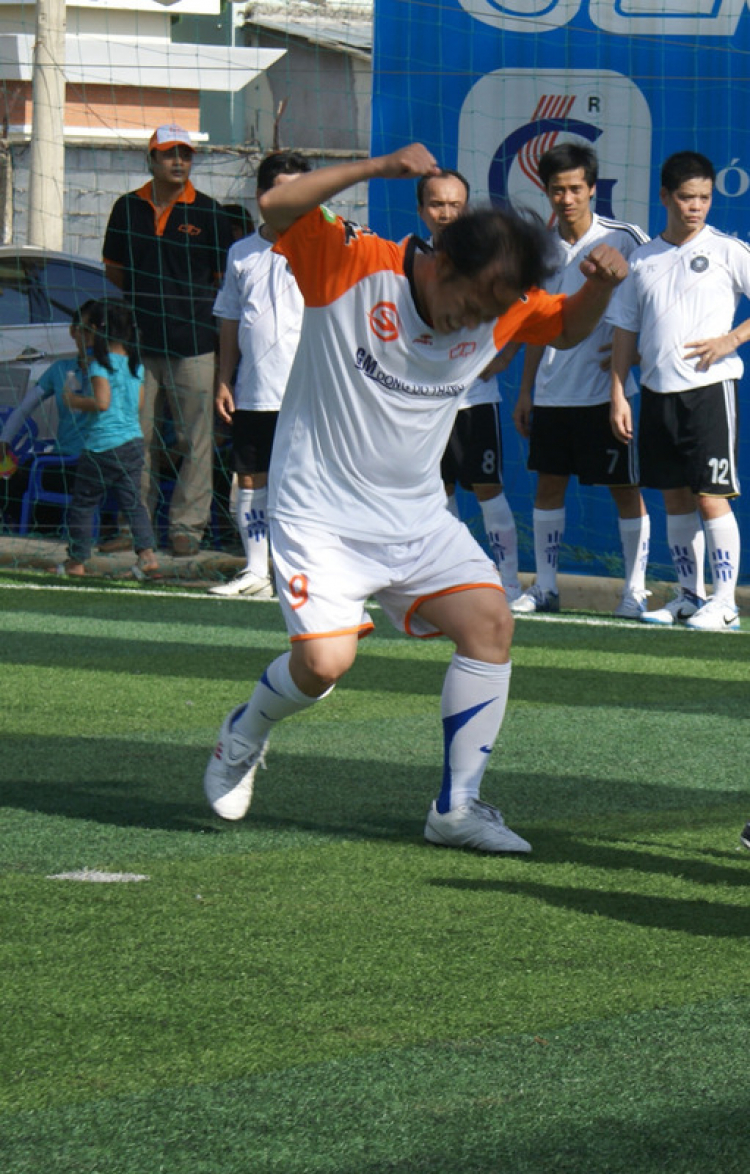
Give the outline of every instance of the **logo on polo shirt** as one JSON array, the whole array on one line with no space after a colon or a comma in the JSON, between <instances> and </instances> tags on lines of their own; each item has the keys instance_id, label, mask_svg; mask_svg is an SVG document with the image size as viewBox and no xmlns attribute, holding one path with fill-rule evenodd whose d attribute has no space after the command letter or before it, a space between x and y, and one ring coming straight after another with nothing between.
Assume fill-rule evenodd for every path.
<instances>
[{"instance_id":1,"label":"logo on polo shirt","mask_svg":"<svg viewBox=\"0 0 750 1174\"><path fill-rule=\"evenodd\" d=\"M182 232L190 236L194 236L201 235L202 229L196 226L189 224L183 224L179 226L178 231Z\"/></svg>"},{"instance_id":2,"label":"logo on polo shirt","mask_svg":"<svg viewBox=\"0 0 750 1174\"><path fill-rule=\"evenodd\" d=\"M379 302L368 312L368 319L373 333L381 340L387 342L395 341L399 337L400 329L400 323L396 305L390 302Z\"/></svg>"}]
</instances>

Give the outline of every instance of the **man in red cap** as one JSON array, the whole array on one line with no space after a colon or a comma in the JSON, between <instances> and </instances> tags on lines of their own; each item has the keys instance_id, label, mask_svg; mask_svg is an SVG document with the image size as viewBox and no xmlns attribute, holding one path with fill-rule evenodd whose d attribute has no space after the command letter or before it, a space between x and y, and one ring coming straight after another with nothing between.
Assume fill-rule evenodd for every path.
<instances>
[{"instance_id":1,"label":"man in red cap","mask_svg":"<svg viewBox=\"0 0 750 1174\"><path fill-rule=\"evenodd\" d=\"M111 211L102 251L108 277L122 290L135 309L145 370L145 396L141 419L146 451L143 494L152 514L157 500L160 454L164 446L158 427L157 399L162 389L167 398L181 456L169 512L169 545L174 555L187 556L197 553L211 509L213 450L213 390L216 329L211 308L224 270L227 250L234 239L230 222L218 202L194 188L189 178L195 152L188 130L172 123L157 127L148 144L148 165L152 177L144 186L117 199Z\"/></svg>"}]
</instances>

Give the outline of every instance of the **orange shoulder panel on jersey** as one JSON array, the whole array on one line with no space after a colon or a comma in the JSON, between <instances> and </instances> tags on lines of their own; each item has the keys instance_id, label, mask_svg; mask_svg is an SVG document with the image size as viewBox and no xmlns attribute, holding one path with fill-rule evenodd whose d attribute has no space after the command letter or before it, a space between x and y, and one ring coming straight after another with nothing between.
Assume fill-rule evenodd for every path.
<instances>
[{"instance_id":1,"label":"orange shoulder panel on jersey","mask_svg":"<svg viewBox=\"0 0 750 1174\"><path fill-rule=\"evenodd\" d=\"M528 291L524 299L520 299L503 315L497 319L494 329L494 340L498 351L512 339L531 344L545 345L560 335L563 329L563 316L562 309L566 299L564 295L552 295L542 290L534 288Z\"/></svg>"},{"instance_id":2,"label":"orange shoulder panel on jersey","mask_svg":"<svg viewBox=\"0 0 750 1174\"><path fill-rule=\"evenodd\" d=\"M306 304L315 307L329 305L367 276L387 269L402 276L405 246L381 238L368 229L344 220L318 207L305 214L280 236L272 250L287 258Z\"/></svg>"}]
</instances>

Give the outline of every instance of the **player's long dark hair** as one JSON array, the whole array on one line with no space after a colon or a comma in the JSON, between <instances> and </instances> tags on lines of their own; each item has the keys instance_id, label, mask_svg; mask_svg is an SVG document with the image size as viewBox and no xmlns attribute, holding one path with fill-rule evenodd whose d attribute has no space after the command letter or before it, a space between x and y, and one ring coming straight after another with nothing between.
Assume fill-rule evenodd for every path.
<instances>
[{"instance_id":1,"label":"player's long dark hair","mask_svg":"<svg viewBox=\"0 0 750 1174\"><path fill-rule=\"evenodd\" d=\"M445 253L458 275L471 278L476 277L489 266L498 265L498 275L510 287L523 291L539 286L554 272L555 265L549 233L540 217L528 210L521 213L509 208L481 208L462 215L445 227L436 245L436 251Z\"/></svg>"},{"instance_id":2,"label":"player's long dark hair","mask_svg":"<svg viewBox=\"0 0 750 1174\"><path fill-rule=\"evenodd\" d=\"M89 312L87 324L93 328L92 349L94 358L109 371L113 371L109 351L111 343L116 343L122 346L126 351L130 373L134 376L138 374L139 360L137 331L133 311L122 301L103 299L93 304Z\"/></svg>"}]
</instances>

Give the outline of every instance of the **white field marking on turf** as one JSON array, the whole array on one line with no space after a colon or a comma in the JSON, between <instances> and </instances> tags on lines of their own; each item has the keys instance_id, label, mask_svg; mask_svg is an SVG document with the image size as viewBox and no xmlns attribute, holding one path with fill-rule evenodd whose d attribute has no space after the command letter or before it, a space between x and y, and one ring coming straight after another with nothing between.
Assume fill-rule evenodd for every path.
<instances>
[{"instance_id":1,"label":"white field marking on turf","mask_svg":"<svg viewBox=\"0 0 750 1174\"><path fill-rule=\"evenodd\" d=\"M161 597L211 601L215 604L245 604L249 602L278 604L278 600L259 600L247 597L237 599L217 597L209 594L207 589L196 588L191 591L169 591L131 587L103 587L68 585L63 583L47 584L27 584L3 583L0 579L0 589L32 591L66 591L79 593L99 593L107 595L124 594L146 598ZM643 631L692 631L681 624L669 625L654 625L613 617L580 616L569 614L532 614L513 617L524 623L529 622L584 626L626 628ZM724 634L730 635L749 635L750 629L740 628ZM367 600L367 610L381 610L379 603L374 600Z\"/></svg>"},{"instance_id":2,"label":"white field marking on turf","mask_svg":"<svg viewBox=\"0 0 750 1174\"><path fill-rule=\"evenodd\" d=\"M127 883L145 881L150 879L148 875L122 872L107 872L99 870L92 870L84 869L78 871L49 875L45 879L92 882L97 883Z\"/></svg>"}]
</instances>

